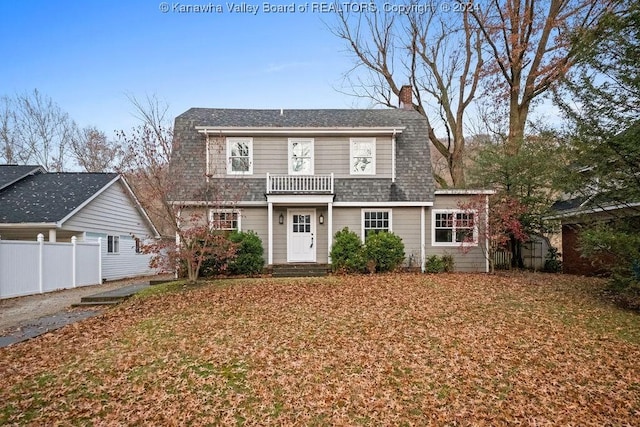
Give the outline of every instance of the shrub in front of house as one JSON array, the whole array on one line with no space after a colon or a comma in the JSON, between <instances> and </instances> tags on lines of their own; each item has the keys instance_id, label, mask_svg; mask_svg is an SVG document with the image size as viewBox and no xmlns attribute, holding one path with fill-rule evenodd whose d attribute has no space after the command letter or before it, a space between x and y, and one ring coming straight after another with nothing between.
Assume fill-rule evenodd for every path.
<instances>
[{"instance_id":1,"label":"shrub in front of house","mask_svg":"<svg viewBox=\"0 0 640 427\"><path fill-rule=\"evenodd\" d=\"M363 251L363 246L360 239L357 234L346 227L339 231L335 234L332 247L330 254L332 263L332 267L334 271L340 271L350 273L365 271L366 262Z\"/></svg>"},{"instance_id":2,"label":"shrub in front of house","mask_svg":"<svg viewBox=\"0 0 640 427\"><path fill-rule=\"evenodd\" d=\"M229 236L229 240L238 246L236 256L229 261L228 270L230 274L247 275L257 274L261 273L264 265L263 248L262 242L259 236L253 231L242 232L234 231Z\"/></svg>"},{"instance_id":3,"label":"shrub in front of house","mask_svg":"<svg viewBox=\"0 0 640 427\"><path fill-rule=\"evenodd\" d=\"M385 272L392 271L399 267L405 258L404 245L400 237L391 232L381 232L370 234L365 241L364 252L365 257L368 268L372 273L374 268L376 272Z\"/></svg>"},{"instance_id":4,"label":"shrub in front of house","mask_svg":"<svg viewBox=\"0 0 640 427\"><path fill-rule=\"evenodd\" d=\"M453 272L454 268L454 259L452 255L446 254L441 256L435 255L428 257L425 263L425 271L428 273L436 273Z\"/></svg>"}]
</instances>

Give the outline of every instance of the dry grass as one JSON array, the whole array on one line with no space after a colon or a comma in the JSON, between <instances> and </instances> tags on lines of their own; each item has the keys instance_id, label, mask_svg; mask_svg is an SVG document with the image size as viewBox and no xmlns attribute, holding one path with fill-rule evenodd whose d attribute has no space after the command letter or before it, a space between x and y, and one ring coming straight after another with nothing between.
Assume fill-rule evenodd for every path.
<instances>
[{"instance_id":1,"label":"dry grass","mask_svg":"<svg viewBox=\"0 0 640 427\"><path fill-rule=\"evenodd\" d=\"M257 279L217 282L191 289L177 289L132 300L99 316L22 344L0 350L0 424L199 425L634 425L640 417L640 316L613 307L597 297L602 281L567 276L522 274L503 276L457 275L413 275L362 276L296 280Z\"/></svg>"}]
</instances>

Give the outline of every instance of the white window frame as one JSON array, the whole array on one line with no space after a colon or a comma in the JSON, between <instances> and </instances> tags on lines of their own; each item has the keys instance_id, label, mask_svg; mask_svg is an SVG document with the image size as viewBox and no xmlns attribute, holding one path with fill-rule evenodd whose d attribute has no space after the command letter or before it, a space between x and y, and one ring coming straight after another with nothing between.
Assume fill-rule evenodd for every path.
<instances>
[{"instance_id":1,"label":"white window frame","mask_svg":"<svg viewBox=\"0 0 640 427\"><path fill-rule=\"evenodd\" d=\"M216 230L227 231L242 231L241 224L241 217L242 219L241 211L237 209L214 209L209 209L209 222L211 225L212 229ZM214 215L217 213L226 213L224 214L230 213L238 215L236 221L237 223L237 229L229 228L214 228Z\"/></svg>"},{"instance_id":2,"label":"white window frame","mask_svg":"<svg viewBox=\"0 0 640 427\"><path fill-rule=\"evenodd\" d=\"M314 157L315 159L314 150L314 138L288 138L288 156L287 160L288 164L288 171L289 175L314 175ZM310 172L304 172L294 171L292 168L293 146L293 142L299 142L310 143Z\"/></svg>"},{"instance_id":3,"label":"white window frame","mask_svg":"<svg viewBox=\"0 0 640 427\"><path fill-rule=\"evenodd\" d=\"M106 245L107 254L110 255L115 255L120 253L119 249L120 243L120 236L118 235L107 235L106 242L107 247ZM111 246L112 250L110 252L109 247L109 242L111 239Z\"/></svg>"},{"instance_id":4,"label":"white window frame","mask_svg":"<svg viewBox=\"0 0 640 427\"><path fill-rule=\"evenodd\" d=\"M479 218L477 210L451 209L433 209L431 219L431 234L432 246L451 247L473 247L478 246L478 226ZM473 241L463 242L456 242L455 239L457 227L456 226L456 214L471 214L474 216L473 237ZM436 242L436 214L450 214L454 215L453 220L452 234L453 242ZM466 229L468 227L462 227Z\"/></svg>"},{"instance_id":5,"label":"white window frame","mask_svg":"<svg viewBox=\"0 0 640 427\"><path fill-rule=\"evenodd\" d=\"M249 137L229 137L226 141L226 148L227 170L227 174L232 175L253 175L253 138ZM240 142L247 143L248 147L249 155L249 166L247 171L235 171L231 168L233 167L231 152L232 154L232 146L235 144Z\"/></svg>"},{"instance_id":6,"label":"white window frame","mask_svg":"<svg viewBox=\"0 0 640 427\"><path fill-rule=\"evenodd\" d=\"M350 175L376 175L376 138L366 138L360 137L358 138L350 138L350 146L349 163ZM372 144L372 166L370 172L358 171L354 170L354 157L362 157L360 156L355 156L355 152L354 145L362 143L367 143Z\"/></svg>"},{"instance_id":7,"label":"white window frame","mask_svg":"<svg viewBox=\"0 0 640 427\"><path fill-rule=\"evenodd\" d=\"M365 213L370 212L383 212L388 213L388 220L389 224L387 232L392 232L392 216L393 212L392 209L374 208L370 208L366 209L361 209L361 239L364 243L366 239L365 230L366 232L365 225Z\"/></svg>"}]
</instances>

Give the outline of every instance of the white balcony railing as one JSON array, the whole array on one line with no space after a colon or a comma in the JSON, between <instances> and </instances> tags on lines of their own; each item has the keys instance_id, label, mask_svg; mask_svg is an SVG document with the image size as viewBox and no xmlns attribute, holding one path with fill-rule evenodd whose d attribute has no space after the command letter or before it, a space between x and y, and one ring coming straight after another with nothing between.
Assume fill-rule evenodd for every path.
<instances>
[{"instance_id":1,"label":"white balcony railing","mask_svg":"<svg viewBox=\"0 0 640 427\"><path fill-rule=\"evenodd\" d=\"M334 194L334 178L333 173L329 175L271 175L267 172L267 194L278 193L293 194L300 193L311 194L309 193L324 194Z\"/></svg>"}]
</instances>

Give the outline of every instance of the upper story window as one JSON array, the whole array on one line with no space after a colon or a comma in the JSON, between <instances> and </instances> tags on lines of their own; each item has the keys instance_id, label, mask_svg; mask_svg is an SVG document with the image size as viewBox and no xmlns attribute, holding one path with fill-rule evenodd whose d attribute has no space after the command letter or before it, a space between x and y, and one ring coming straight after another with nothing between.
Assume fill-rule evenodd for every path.
<instances>
[{"instance_id":1,"label":"upper story window","mask_svg":"<svg viewBox=\"0 0 640 427\"><path fill-rule=\"evenodd\" d=\"M307 138L290 138L288 151L289 159L289 174L310 175L314 175L314 140Z\"/></svg>"},{"instance_id":2,"label":"upper story window","mask_svg":"<svg viewBox=\"0 0 640 427\"><path fill-rule=\"evenodd\" d=\"M477 213L474 211L450 210L433 210L432 225L433 223L432 236L433 246L457 246L466 244L471 245L477 245L478 241Z\"/></svg>"},{"instance_id":3,"label":"upper story window","mask_svg":"<svg viewBox=\"0 0 640 427\"><path fill-rule=\"evenodd\" d=\"M228 174L253 174L253 142L252 138L227 138L227 159L228 163L227 170Z\"/></svg>"},{"instance_id":4,"label":"upper story window","mask_svg":"<svg viewBox=\"0 0 640 427\"><path fill-rule=\"evenodd\" d=\"M240 230L240 220L241 216L237 210L225 209L211 209L210 212L210 219L211 227L216 230L225 230L229 231Z\"/></svg>"},{"instance_id":5,"label":"upper story window","mask_svg":"<svg viewBox=\"0 0 640 427\"><path fill-rule=\"evenodd\" d=\"M350 138L350 175L375 175L376 150L376 138Z\"/></svg>"},{"instance_id":6,"label":"upper story window","mask_svg":"<svg viewBox=\"0 0 640 427\"><path fill-rule=\"evenodd\" d=\"M387 232L392 231L391 225L392 219L392 211L389 209L362 209L362 239L366 241L366 238L371 234L387 231Z\"/></svg>"}]
</instances>

